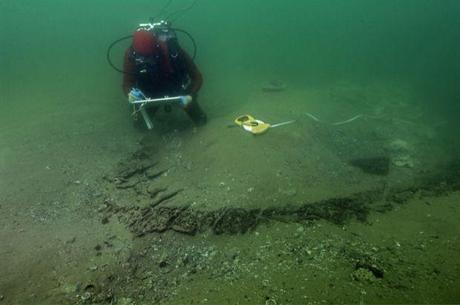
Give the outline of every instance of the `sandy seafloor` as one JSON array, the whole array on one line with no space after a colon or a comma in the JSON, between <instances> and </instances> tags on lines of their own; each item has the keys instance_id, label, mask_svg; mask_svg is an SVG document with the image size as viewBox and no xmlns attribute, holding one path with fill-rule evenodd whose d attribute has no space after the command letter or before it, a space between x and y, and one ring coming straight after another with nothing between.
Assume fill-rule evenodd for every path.
<instances>
[{"instance_id":1,"label":"sandy seafloor","mask_svg":"<svg viewBox=\"0 0 460 305\"><path fill-rule=\"evenodd\" d=\"M78 84L69 89L43 90L31 87L28 92L10 90L8 104L31 100L22 107L5 107L1 114L2 126L0 133L0 304L226 304L457 303L460 299L459 190L448 186L441 192L417 194L385 211L371 211L365 222L350 218L340 225L321 220L299 222L267 221L246 233L216 235L209 231L190 236L170 231L135 238L125 225L115 217L103 224L98 210L102 199L110 197L102 178L113 170L119 162L128 158L147 141L157 141L158 159L167 164L173 175L164 178L167 184L183 185L186 198L205 210L228 205L240 207L289 204L346 195L348 187L354 191L366 190L382 183L419 183L417 178L447 168L455 161L456 143L444 134L450 125L417 101L421 98L410 86L386 82L366 84L347 81L314 87L286 80L287 90L277 93L263 93L260 88L269 80L264 77L228 80L225 86L242 88L222 96L210 77L200 99L210 118L207 126L195 130L181 113L159 114L158 127L151 135L133 128L121 93L108 86L78 90ZM390 173L384 177L364 173L346 163L347 156L360 157L359 142L365 143L363 155L372 150L373 134L387 144L376 147L391 153L391 142L397 140L405 141L412 164L390 164ZM229 128L236 115L248 113L271 123L294 119L296 123L271 130L257 138L237 128ZM361 113L368 116L342 126L332 126L315 122L305 116L307 111L328 122L340 121Z\"/></svg>"}]
</instances>

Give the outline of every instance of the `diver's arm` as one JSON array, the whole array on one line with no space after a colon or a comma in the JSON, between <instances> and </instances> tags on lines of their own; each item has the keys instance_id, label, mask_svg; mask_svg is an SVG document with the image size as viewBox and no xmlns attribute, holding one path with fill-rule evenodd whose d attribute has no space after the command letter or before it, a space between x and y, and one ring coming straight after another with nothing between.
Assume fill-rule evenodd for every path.
<instances>
[{"instance_id":1,"label":"diver's arm","mask_svg":"<svg viewBox=\"0 0 460 305\"><path fill-rule=\"evenodd\" d=\"M194 62L192 58L183 50L181 50L182 55L185 61L187 69L188 74L189 73L191 80L190 93L193 95L197 94L201 87L203 82L203 77L197 66Z\"/></svg>"},{"instance_id":2,"label":"diver's arm","mask_svg":"<svg viewBox=\"0 0 460 305\"><path fill-rule=\"evenodd\" d=\"M130 55L132 51L130 48L125 51L123 70L124 72L122 86L124 94L127 96L131 90L135 85L136 81L135 76L135 64L133 60Z\"/></svg>"}]
</instances>

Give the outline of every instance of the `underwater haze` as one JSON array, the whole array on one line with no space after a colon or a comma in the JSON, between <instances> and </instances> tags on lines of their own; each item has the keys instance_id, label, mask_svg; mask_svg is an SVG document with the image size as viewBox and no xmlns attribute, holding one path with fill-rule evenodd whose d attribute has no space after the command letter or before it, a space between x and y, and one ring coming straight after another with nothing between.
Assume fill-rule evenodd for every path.
<instances>
[{"instance_id":1,"label":"underwater haze","mask_svg":"<svg viewBox=\"0 0 460 305\"><path fill-rule=\"evenodd\" d=\"M455 57L458 50L459 22L456 16L459 9L459 1L451 0L436 1L424 0L388 1L307 1L303 2L261 1L222 1L218 3L203 0L197 2L193 9L180 16L175 24L194 34L199 46L198 60L206 74L215 73L222 78L222 74L235 73L242 77L249 74L287 75L307 85L322 82L332 82L338 79L355 79L361 81L396 79L416 85L427 95L438 97L437 106L457 103L449 101L459 97L455 81L458 77L459 65ZM161 1L99 2L43 1L38 4L31 1L2 1L2 86L14 80L21 82L33 77L43 79L44 84L59 84L64 75L80 84L87 74L98 73L99 78L116 80L117 75L110 71L104 61L107 44L120 37L129 34L138 23L145 21L164 5ZM176 7L181 7L187 3L175 2ZM244 67L242 71L235 71L237 67ZM103 82L93 79L92 83Z\"/></svg>"},{"instance_id":2,"label":"underwater haze","mask_svg":"<svg viewBox=\"0 0 460 305\"><path fill-rule=\"evenodd\" d=\"M232 0L151 0L110 1L0 0L0 271L0 304L182 304L457 303L460 299L459 225L460 131L460 1L456 0ZM206 126L196 128L180 109L162 110L154 117L154 130L134 127L130 109L121 87L123 74L113 70L106 59L109 45L130 34L151 17L170 20L174 27L189 32L198 46L195 61L205 80L197 100L209 117ZM264 134L252 135L235 123L235 118L246 113L273 125ZM124 50L131 45L129 38L116 43L108 54L115 67L122 68ZM178 41L192 55L194 43L181 32Z\"/></svg>"}]
</instances>

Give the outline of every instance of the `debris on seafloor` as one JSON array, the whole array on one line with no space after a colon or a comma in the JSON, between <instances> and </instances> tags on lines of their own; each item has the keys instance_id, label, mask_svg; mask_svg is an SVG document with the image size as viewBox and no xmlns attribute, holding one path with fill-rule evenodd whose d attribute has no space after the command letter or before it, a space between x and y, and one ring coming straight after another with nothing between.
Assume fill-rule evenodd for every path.
<instances>
[{"instance_id":1,"label":"debris on seafloor","mask_svg":"<svg viewBox=\"0 0 460 305\"><path fill-rule=\"evenodd\" d=\"M402 167L413 168L414 166L414 162L411 156L407 155L402 155L393 159L393 164L398 167Z\"/></svg>"},{"instance_id":2,"label":"debris on seafloor","mask_svg":"<svg viewBox=\"0 0 460 305\"><path fill-rule=\"evenodd\" d=\"M279 92L283 91L287 89L287 86L283 81L279 80L270 80L262 85L262 91L267 92Z\"/></svg>"},{"instance_id":3,"label":"debris on seafloor","mask_svg":"<svg viewBox=\"0 0 460 305\"><path fill-rule=\"evenodd\" d=\"M389 143L389 150L392 157L392 164L398 167L402 167L413 168L415 164L413 157L413 148L405 141L400 139L396 139Z\"/></svg>"}]
</instances>

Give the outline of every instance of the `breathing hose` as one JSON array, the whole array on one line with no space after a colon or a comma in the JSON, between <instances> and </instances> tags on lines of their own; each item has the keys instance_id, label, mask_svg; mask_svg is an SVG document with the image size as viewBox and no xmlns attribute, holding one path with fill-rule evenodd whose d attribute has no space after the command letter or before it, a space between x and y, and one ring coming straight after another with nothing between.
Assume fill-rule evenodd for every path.
<instances>
[{"instance_id":1,"label":"breathing hose","mask_svg":"<svg viewBox=\"0 0 460 305\"><path fill-rule=\"evenodd\" d=\"M113 63L110 57L111 51L114 46L120 42L131 38L133 37L133 35L129 35L118 39L111 43L108 48L106 54L106 58L110 66L115 70L121 73L129 73L124 71L123 70L116 67Z\"/></svg>"}]
</instances>

